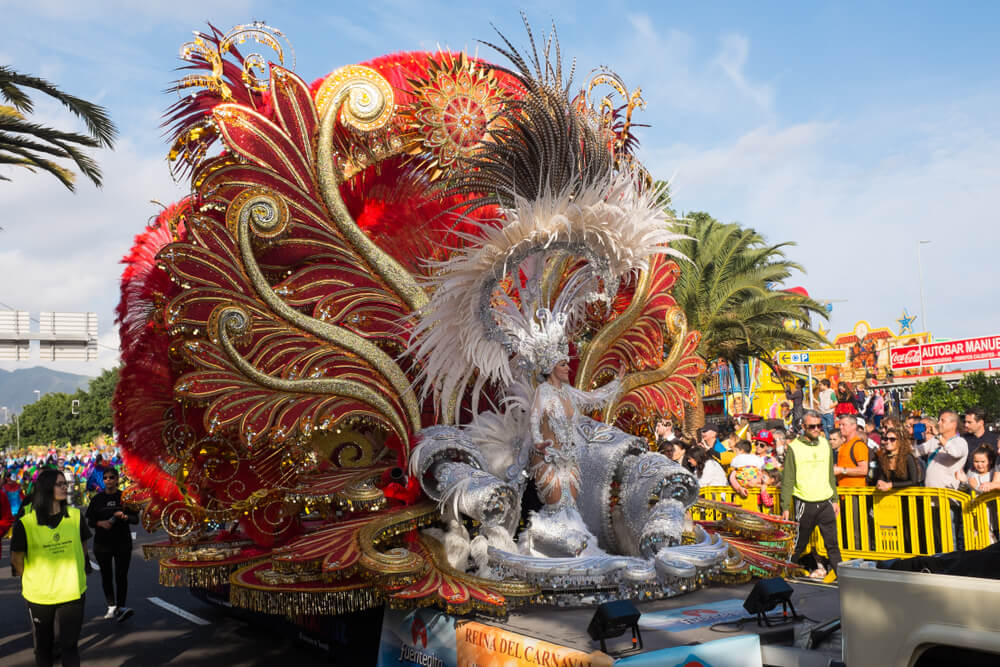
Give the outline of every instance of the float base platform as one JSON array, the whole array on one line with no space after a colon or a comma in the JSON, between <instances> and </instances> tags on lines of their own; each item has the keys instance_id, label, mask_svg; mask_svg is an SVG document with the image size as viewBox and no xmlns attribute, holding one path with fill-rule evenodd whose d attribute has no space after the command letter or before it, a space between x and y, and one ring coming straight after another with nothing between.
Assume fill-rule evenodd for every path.
<instances>
[{"instance_id":1,"label":"float base platform","mask_svg":"<svg viewBox=\"0 0 1000 667\"><path fill-rule=\"evenodd\" d=\"M794 579L787 581L793 590L791 601L798 615L808 617L796 622L781 625L779 620L774 627L759 626L755 619L730 624L735 607L742 606L753 587L753 583L728 586L714 586L669 599L635 604L642 615L639 622L643 644L642 653L678 646L705 643L740 634L759 634L764 665L825 666L842 659L841 636L838 629L809 651L804 649L810 630L840 617L840 601L837 586ZM535 607L527 610L511 612L506 622L479 618L481 623L586 652L600 650L600 644L589 637L587 630L596 608ZM631 633L627 631L621 637L607 640L608 654L615 658L638 653L619 653L631 647ZM741 618L748 619L751 615L740 609ZM780 606L768 616L782 613Z\"/></svg>"}]
</instances>

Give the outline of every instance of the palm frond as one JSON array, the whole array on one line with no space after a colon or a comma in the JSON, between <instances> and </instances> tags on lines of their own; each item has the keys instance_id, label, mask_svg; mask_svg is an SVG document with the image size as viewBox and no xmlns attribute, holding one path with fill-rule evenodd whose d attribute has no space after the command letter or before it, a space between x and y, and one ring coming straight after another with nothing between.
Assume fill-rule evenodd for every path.
<instances>
[{"instance_id":1,"label":"palm frond","mask_svg":"<svg viewBox=\"0 0 1000 667\"><path fill-rule=\"evenodd\" d=\"M809 327L813 316L826 317L826 312L818 302L802 295L783 291L778 287L795 274L804 271L801 265L787 258L786 252L794 243L768 243L757 231L734 224L721 223L705 213L688 214L686 232L691 238L675 242L672 246L692 259L691 264L683 268L672 295L685 312L690 326L703 334L699 350L706 359L723 359L734 362L753 357L767 361L776 349L816 346L826 341ZM800 328L789 328L784 325L789 320L801 322Z\"/></svg>"},{"instance_id":2,"label":"palm frond","mask_svg":"<svg viewBox=\"0 0 1000 667\"><path fill-rule=\"evenodd\" d=\"M65 187L71 191L75 191L74 176L72 172L53 162L33 154L29 151L17 147L6 146L2 148L13 156L0 151L0 164L10 164L24 167L33 172L36 167L53 175L62 182Z\"/></svg>"},{"instance_id":3,"label":"palm frond","mask_svg":"<svg viewBox=\"0 0 1000 667\"><path fill-rule=\"evenodd\" d=\"M88 101L63 92L53 84L41 78L21 73L6 66L0 66L0 90L7 101L23 112L29 113L34 109L31 100L20 88L25 87L37 90L57 100L83 121L91 135L101 146L111 148L117 135L117 129L104 108Z\"/></svg>"}]
</instances>

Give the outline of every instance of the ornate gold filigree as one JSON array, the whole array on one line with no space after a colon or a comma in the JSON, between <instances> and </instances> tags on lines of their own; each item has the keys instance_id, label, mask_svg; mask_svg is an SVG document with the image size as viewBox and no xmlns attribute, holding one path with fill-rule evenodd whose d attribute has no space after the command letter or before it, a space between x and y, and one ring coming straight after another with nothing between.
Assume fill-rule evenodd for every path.
<instances>
[{"instance_id":1,"label":"ornate gold filigree","mask_svg":"<svg viewBox=\"0 0 1000 667\"><path fill-rule=\"evenodd\" d=\"M315 101L319 117L323 118L332 109L343 109L341 121L352 128L364 132L370 132L386 126L394 115L394 93L392 87L386 79L374 69L359 65L349 65L338 69L326 77L316 94Z\"/></svg>"},{"instance_id":2,"label":"ornate gold filigree","mask_svg":"<svg viewBox=\"0 0 1000 667\"><path fill-rule=\"evenodd\" d=\"M622 379L621 396L642 386L654 384L668 379L677 367L684 355L684 343L687 332L687 322L683 311L675 305L668 312L665 317L665 326L673 338L671 349L664 361L658 368L632 373ZM607 423L614 423L621 408L619 403L611 403L604 409L603 420Z\"/></svg>"},{"instance_id":3,"label":"ornate gold filigree","mask_svg":"<svg viewBox=\"0 0 1000 667\"><path fill-rule=\"evenodd\" d=\"M356 381L331 378L315 378L291 380L273 377L260 371L243 357L236 348L230 336L246 335L250 326L250 315L237 305L223 307L218 316L218 330L219 342L231 362L246 376L261 386L278 391L342 396L360 401L370 406L384 417L401 438L406 438L407 428L390 402L367 386ZM332 329L337 327L327 324L323 325Z\"/></svg>"},{"instance_id":4,"label":"ornate gold filigree","mask_svg":"<svg viewBox=\"0 0 1000 667\"><path fill-rule=\"evenodd\" d=\"M426 305L427 297L414 278L401 264L380 248L360 229L346 208L339 190L342 181L333 152L333 136L337 121L339 106L332 102L343 101L346 91L332 101L323 112L317 146L317 175L320 192L336 229L362 259L373 273L381 278L413 311Z\"/></svg>"},{"instance_id":5,"label":"ornate gold filigree","mask_svg":"<svg viewBox=\"0 0 1000 667\"><path fill-rule=\"evenodd\" d=\"M402 115L403 130L415 139L406 142L411 146L410 152L419 155L424 167L433 179L462 160L470 158L490 136L490 130L502 121L497 117L509 98L495 78L493 68L470 61L464 53L456 55L449 52L441 52L439 60L430 59L426 76L418 79L410 79L410 91L416 99Z\"/></svg>"}]
</instances>

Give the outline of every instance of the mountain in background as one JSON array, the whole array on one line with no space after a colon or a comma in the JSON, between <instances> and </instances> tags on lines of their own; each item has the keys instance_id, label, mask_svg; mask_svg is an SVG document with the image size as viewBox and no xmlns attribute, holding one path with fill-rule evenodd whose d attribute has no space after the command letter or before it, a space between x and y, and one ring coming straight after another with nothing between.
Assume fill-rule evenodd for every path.
<instances>
[{"instance_id":1,"label":"mountain in background","mask_svg":"<svg viewBox=\"0 0 1000 667\"><path fill-rule=\"evenodd\" d=\"M0 405L8 408L8 415L19 413L23 406L35 400L34 390L39 390L42 395L53 392L73 393L79 389L86 389L94 377L51 370L37 365L37 367L7 371L0 369ZM4 416L0 410L0 422Z\"/></svg>"}]
</instances>

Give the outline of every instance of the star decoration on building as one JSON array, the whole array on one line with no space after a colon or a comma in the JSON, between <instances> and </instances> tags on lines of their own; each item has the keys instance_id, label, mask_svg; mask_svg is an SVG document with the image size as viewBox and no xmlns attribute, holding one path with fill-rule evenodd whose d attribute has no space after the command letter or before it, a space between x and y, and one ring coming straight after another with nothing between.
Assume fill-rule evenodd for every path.
<instances>
[{"instance_id":1,"label":"star decoration on building","mask_svg":"<svg viewBox=\"0 0 1000 667\"><path fill-rule=\"evenodd\" d=\"M917 318L916 316L909 316L905 308L904 309L901 318L896 321L900 324L899 334L901 335L907 332L913 333L912 324Z\"/></svg>"}]
</instances>

